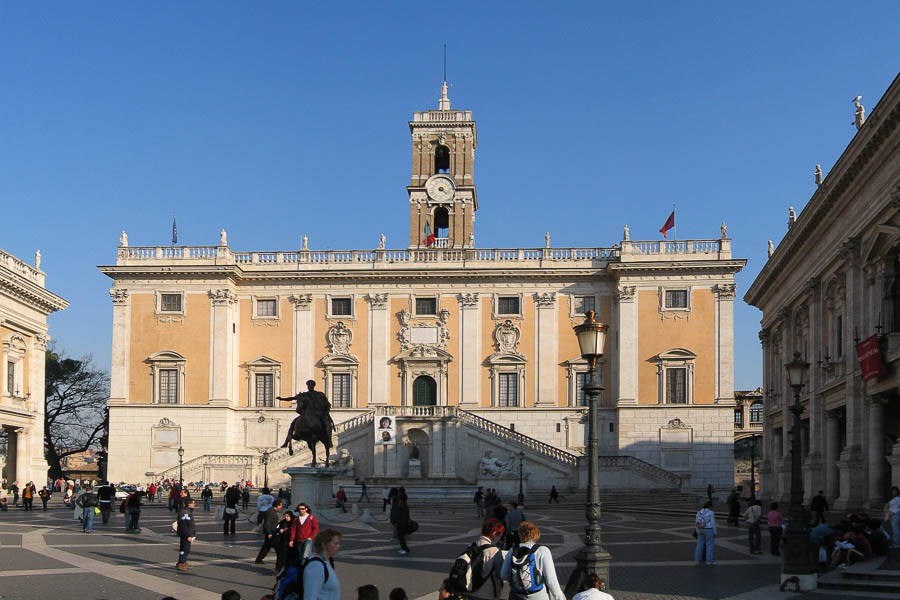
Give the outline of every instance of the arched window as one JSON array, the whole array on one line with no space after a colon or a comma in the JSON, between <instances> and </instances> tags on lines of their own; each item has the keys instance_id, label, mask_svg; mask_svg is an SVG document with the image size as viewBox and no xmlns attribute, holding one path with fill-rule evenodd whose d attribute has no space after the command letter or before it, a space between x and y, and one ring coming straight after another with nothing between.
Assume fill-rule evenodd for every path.
<instances>
[{"instance_id":1,"label":"arched window","mask_svg":"<svg viewBox=\"0 0 900 600\"><path fill-rule=\"evenodd\" d=\"M449 214L447 208L439 205L434 212L434 219L435 235L437 239L445 239L448 237L449 225Z\"/></svg>"},{"instance_id":2,"label":"arched window","mask_svg":"<svg viewBox=\"0 0 900 600\"><path fill-rule=\"evenodd\" d=\"M427 375L423 375L416 378L413 383L413 406L432 406L436 405L436 397L437 387L434 379Z\"/></svg>"},{"instance_id":3,"label":"arched window","mask_svg":"<svg viewBox=\"0 0 900 600\"><path fill-rule=\"evenodd\" d=\"M435 150L434 159L435 160L434 167L435 167L434 172L436 173L449 172L450 168L450 151L448 147L443 145L438 145Z\"/></svg>"},{"instance_id":4,"label":"arched window","mask_svg":"<svg viewBox=\"0 0 900 600\"><path fill-rule=\"evenodd\" d=\"M763 423L763 401L755 401L750 405L749 410L749 417L750 423L754 424Z\"/></svg>"}]
</instances>

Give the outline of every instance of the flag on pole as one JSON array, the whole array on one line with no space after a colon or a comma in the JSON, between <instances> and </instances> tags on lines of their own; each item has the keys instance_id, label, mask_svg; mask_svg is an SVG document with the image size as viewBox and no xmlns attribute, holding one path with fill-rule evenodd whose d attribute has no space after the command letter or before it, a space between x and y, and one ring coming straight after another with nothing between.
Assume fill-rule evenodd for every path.
<instances>
[{"instance_id":1,"label":"flag on pole","mask_svg":"<svg viewBox=\"0 0 900 600\"><path fill-rule=\"evenodd\" d=\"M175 216L173 214L172 236L172 245L176 245L177 243L177 229Z\"/></svg>"},{"instance_id":2,"label":"flag on pole","mask_svg":"<svg viewBox=\"0 0 900 600\"><path fill-rule=\"evenodd\" d=\"M424 231L424 238L423 243L428 247L434 245L435 241L435 236L431 229L430 223L426 220Z\"/></svg>"},{"instance_id":3,"label":"flag on pole","mask_svg":"<svg viewBox=\"0 0 900 600\"><path fill-rule=\"evenodd\" d=\"M665 223L659 231L663 234L666 239L668 230L675 228L675 211L673 210L665 222Z\"/></svg>"}]
</instances>

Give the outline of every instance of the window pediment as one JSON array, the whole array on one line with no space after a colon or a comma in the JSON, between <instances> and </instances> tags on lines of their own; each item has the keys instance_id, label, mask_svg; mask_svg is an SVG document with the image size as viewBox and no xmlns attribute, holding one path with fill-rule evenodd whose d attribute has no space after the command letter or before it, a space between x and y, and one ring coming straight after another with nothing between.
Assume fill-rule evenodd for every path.
<instances>
[{"instance_id":1,"label":"window pediment","mask_svg":"<svg viewBox=\"0 0 900 600\"><path fill-rule=\"evenodd\" d=\"M150 355L147 360L152 362L157 361L185 361L186 359L184 356L177 352L169 350L163 350Z\"/></svg>"},{"instance_id":2,"label":"window pediment","mask_svg":"<svg viewBox=\"0 0 900 600\"><path fill-rule=\"evenodd\" d=\"M526 364L527 360L524 355L517 353L503 353L497 352L487 357L487 363L494 366L501 365L515 365Z\"/></svg>"},{"instance_id":3,"label":"window pediment","mask_svg":"<svg viewBox=\"0 0 900 600\"><path fill-rule=\"evenodd\" d=\"M248 361L243 365L246 367L270 367L281 366L281 362L271 358L264 355L260 355Z\"/></svg>"},{"instance_id":4,"label":"window pediment","mask_svg":"<svg viewBox=\"0 0 900 600\"><path fill-rule=\"evenodd\" d=\"M696 354L684 348L675 348L662 352L657 355L657 359L661 361L678 360L691 360L696 359Z\"/></svg>"},{"instance_id":5,"label":"window pediment","mask_svg":"<svg viewBox=\"0 0 900 600\"><path fill-rule=\"evenodd\" d=\"M320 362L324 366L341 366L358 365L359 363L358 359L352 355L336 355L330 354L323 357Z\"/></svg>"}]
</instances>

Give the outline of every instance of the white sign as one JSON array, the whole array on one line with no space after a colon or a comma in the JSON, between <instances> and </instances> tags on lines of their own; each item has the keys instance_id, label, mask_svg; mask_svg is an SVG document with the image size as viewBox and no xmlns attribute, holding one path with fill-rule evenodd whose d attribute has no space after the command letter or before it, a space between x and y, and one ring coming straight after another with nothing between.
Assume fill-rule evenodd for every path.
<instances>
[{"instance_id":1,"label":"white sign","mask_svg":"<svg viewBox=\"0 0 900 600\"><path fill-rule=\"evenodd\" d=\"M374 422L375 430L375 445L391 444L395 443L396 430L395 425L395 417L391 416L381 416L376 418Z\"/></svg>"}]
</instances>

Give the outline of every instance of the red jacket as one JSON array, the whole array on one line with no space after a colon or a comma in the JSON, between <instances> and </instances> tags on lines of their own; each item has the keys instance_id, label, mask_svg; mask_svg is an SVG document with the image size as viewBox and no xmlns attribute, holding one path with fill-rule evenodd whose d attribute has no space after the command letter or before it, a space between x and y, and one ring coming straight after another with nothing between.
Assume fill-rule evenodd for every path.
<instances>
[{"instance_id":1,"label":"red jacket","mask_svg":"<svg viewBox=\"0 0 900 600\"><path fill-rule=\"evenodd\" d=\"M292 524L290 536L290 542L301 541L314 538L319 531L319 525L315 516L310 515L304 524L300 524L300 518L296 517L292 520Z\"/></svg>"}]
</instances>

